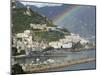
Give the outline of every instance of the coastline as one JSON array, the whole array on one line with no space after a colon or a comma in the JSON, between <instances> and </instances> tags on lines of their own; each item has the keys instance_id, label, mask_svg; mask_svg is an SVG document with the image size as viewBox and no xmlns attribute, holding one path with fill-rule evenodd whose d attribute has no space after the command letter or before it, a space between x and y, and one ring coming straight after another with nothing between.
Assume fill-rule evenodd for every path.
<instances>
[{"instance_id":1,"label":"coastline","mask_svg":"<svg viewBox=\"0 0 100 75\"><path fill-rule=\"evenodd\" d=\"M77 51L89 50L96 50L96 47L90 47L88 48L84 48L74 49Z\"/></svg>"},{"instance_id":2,"label":"coastline","mask_svg":"<svg viewBox=\"0 0 100 75\"><path fill-rule=\"evenodd\" d=\"M85 48L73 49L72 49L60 48L62 49L58 48L60 49L53 49L56 50L65 50L69 52L73 51L71 52L77 52L89 50L96 50L96 48L94 47L90 47L92 48ZM27 57L31 57L29 56L28 56L24 54L24 55L12 56L12 58L20 58Z\"/></svg>"},{"instance_id":3,"label":"coastline","mask_svg":"<svg viewBox=\"0 0 100 75\"><path fill-rule=\"evenodd\" d=\"M78 51L91 50L95 50L97 48L95 47L90 47L88 48L78 48L74 49L70 48L69 49L65 48L61 48L55 49L53 50L63 50L75 52L73 51Z\"/></svg>"},{"instance_id":4,"label":"coastline","mask_svg":"<svg viewBox=\"0 0 100 75\"><path fill-rule=\"evenodd\" d=\"M46 64L42 64L36 65L35 66L31 64L32 65L28 64L27 67L26 65L24 71L27 73L33 73L46 72L52 72L49 70L54 70L55 71L57 69L66 68L70 66L81 64L87 63L90 62L94 61L97 59L94 57L90 57L86 56L88 57L83 57L79 59L63 60L65 61L51 63ZM30 57L34 58L34 56L21 55L19 56L13 56L12 58L16 59L19 58L17 59L22 58L23 59L29 57L30 59ZM82 49L77 49L79 50L75 52L77 52L80 51L78 52L84 51L88 50L86 51L91 50L95 50L95 48L91 48L93 47L86 49L80 48ZM63 49L62 48L62 50L63 50Z\"/></svg>"},{"instance_id":5,"label":"coastline","mask_svg":"<svg viewBox=\"0 0 100 75\"><path fill-rule=\"evenodd\" d=\"M82 58L78 60L65 61L64 63L60 63L50 64L43 66L45 65L41 65L41 67L34 67L36 68L32 67L34 68L30 67L29 69L27 68L25 72L30 73L36 73L41 72L45 72L51 69L56 69L70 66L77 64L85 63L97 60L94 58ZM28 67L29 67L29 66L28 65Z\"/></svg>"}]
</instances>

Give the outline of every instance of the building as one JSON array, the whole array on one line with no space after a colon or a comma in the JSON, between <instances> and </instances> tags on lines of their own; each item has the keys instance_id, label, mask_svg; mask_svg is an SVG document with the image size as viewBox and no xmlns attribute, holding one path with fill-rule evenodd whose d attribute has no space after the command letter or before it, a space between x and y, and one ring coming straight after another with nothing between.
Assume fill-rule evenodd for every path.
<instances>
[{"instance_id":1,"label":"building","mask_svg":"<svg viewBox=\"0 0 100 75\"><path fill-rule=\"evenodd\" d=\"M54 48L72 48L72 43L71 42L67 43L62 43L64 42L55 41L57 42L50 42L49 45L50 46Z\"/></svg>"},{"instance_id":2,"label":"building","mask_svg":"<svg viewBox=\"0 0 100 75\"><path fill-rule=\"evenodd\" d=\"M19 33L15 35L15 37L13 37L13 44L14 44L14 46L18 49L18 52L20 52L21 50L26 50L27 49L28 50L28 49L32 49L33 46L32 45L33 45L33 41L32 41L32 35L30 30L25 30L24 33ZM16 38L15 38L16 37Z\"/></svg>"},{"instance_id":3,"label":"building","mask_svg":"<svg viewBox=\"0 0 100 75\"><path fill-rule=\"evenodd\" d=\"M59 39L59 41L54 41L49 43L50 46L54 48L72 48L73 44L78 44L76 43L80 42L80 44L84 46L88 43L89 43L89 41L81 37L77 34L71 33L71 35L64 36L66 37L62 39Z\"/></svg>"},{"instance_id":4,"label":"building","mask_svg":"<svg viewBox=\"0 0 100 75\"><path fill-rule=\"evenodd\" d=\"M57 28L55 27L47 27L47 31L57 31Z\"/></svg>"},{"instance_id":5,"label":"building","mask_svg":"<svg viewBox=\"0 0 100 75\"><path fill-rule=\"evenodd\" d=\"M30 27L34 29L42 29L40 30L47 28L47 25L45 24L30 24Z\"/></svg>"},{"instance_id":6,"label":"building","mask_svg":"<svg viewBox=\"0 0 100 75\"><path fill-rule=\"evenodd\" d=\"M72 48L72 43L66 43L62 45L62 48Z\"/></svg>"}]
</instances>

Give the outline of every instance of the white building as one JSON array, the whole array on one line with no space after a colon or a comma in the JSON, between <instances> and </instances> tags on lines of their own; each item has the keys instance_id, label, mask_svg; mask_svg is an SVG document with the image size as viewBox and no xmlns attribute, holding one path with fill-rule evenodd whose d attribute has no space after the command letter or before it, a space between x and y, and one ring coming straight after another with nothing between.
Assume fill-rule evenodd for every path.
<instances>
[{"instance_id":1,"label":"white building","mask_svg":"<svg viewBox=\"0 0 100 75\"><path fill-rule=\"evenodd\" d=\"M63 48L72 48L72 43L65 43L67 44L63 44L62 47Z\"/></svg>"},{"instance_id":2,"label":"white building","mask_svg":"<svg viewBox=\"0 0 100 75\"><path fill-rule=\"evenodd\" d=\"M15 35L17 36L15 37L19 38L23 38L24 34L25 33L19 33Z\"/></svg>"},{"instance_id":3,"label":"white building","mask_svg":"<svg viewBox=\"0 0 100 75\"><path fill-rule=\"evenodd\" d=\"M46 28L47 27L46 24L32 24L31 22L30 26L31 28L36 29L41 29L41 30Z\"/></svg>"},{"instance_id":4,"label":"white building","mask_svg":"<svg viewBox=\"0 0 100 75\"><path fill-rule=\"evenodd\" d=\"M51 31L54 31L58 29L55 27L47 27L47 31L53 30Z\"/></svg>"},{"instance_id":5,"label":"white building","mask_svg":"<svg viewBox=\"0 0 100 75\"><path fill-rule=\"evenodd\" d=\"M52 47L57 48L72 48L72 44L74 43L78 43L79 42L83 45L87 45L85 44L89 42L89 41L84 39L77 34L70 33L72 34L64 37L66 38L60 39L58 40L60 41L51 42L48 44Z\"/></svg>"},{"instance_id":6,"label":"white building","mask_svg":"<svg viewBox=\"0 0 100 75\"><path fill-rule=\"evenodd\" d=\"M49 45L50 46L54 48L72 48L72 43L68 42L70 43L63 43L56 41L58 42L50 42Z\"/></svg>"},{"instance_id":7,"label":"white building","mask_svg":"<svg viewBox=\"0 0 100 75\"><path fill-rule=\"evenodd\" d=\"M89 43L89 41L84 39L82 39L81 38L80 43L84 45L85 44Z\"/></svg>"},{"instance_id":8,"label":"white building","mask_svg":"<svg viewBox=\"0 0 100 75\"><path fill-rule=\"evenodd\" d=\"M50 46L54 48L61 48L62 43L55 41L57 42L50 42L49 45Z\"/></svg>"},{"instance_id":9,"label":"white building","mask_svg":"<svg viewBox=\"0 0 100 75\"><path fill-rule=\"evenodd\" d=\"M13 39L15 45L18 50L19 53L20 51L21 50L26 50L27 48L27 50L33 47L32 45L33 45L31 31L29 30L25 30L24 33L19 33L14 36L17 37Z\"/></svg>"},{"instance_id":10,"label":"white building","mask_svg":"<svg viewBox=\"0 0 100 75\"><path fill-rule=\"evenodd\" d=\"M54 63L56 61L52 59L48 59L47 62L52 63Z\"/></svg>"}]
</instances>

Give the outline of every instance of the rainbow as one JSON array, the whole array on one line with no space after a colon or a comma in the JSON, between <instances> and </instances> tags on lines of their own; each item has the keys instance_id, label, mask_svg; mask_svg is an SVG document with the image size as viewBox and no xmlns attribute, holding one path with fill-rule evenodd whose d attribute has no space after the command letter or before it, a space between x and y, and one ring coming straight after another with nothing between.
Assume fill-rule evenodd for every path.
<instances>
[{"instance_id":1,"label":"rainbow","mask_svg":"<svg viewBox=\"0 0 100 75\"><path fill-rule=\"evenodd\" d=\"M72 6L67 8L66 6L66 9L59 14L54 17L53 21L54 23L58 23L58 24L63 20L67 17L66 16L68 17L69 15L69 17L73 14L80 10L82 7L83 6L72 5Z\"/></svg>"}]
</instances>

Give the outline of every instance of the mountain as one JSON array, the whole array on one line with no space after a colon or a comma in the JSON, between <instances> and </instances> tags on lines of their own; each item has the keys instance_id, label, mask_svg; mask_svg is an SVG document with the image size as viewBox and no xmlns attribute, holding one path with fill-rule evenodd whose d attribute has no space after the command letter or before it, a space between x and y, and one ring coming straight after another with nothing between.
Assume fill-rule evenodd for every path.
<instances>
[{"instance_id":1,"label":"mountain","mask_svg":"<svg viewBox=\"0 0 100 75\"><path fill-rule=\"evenodd\" d=\"M44 15L50 19L52 19L52 21L55 16L56 15L60 13L64 10L66 9L67 11L66 6L64 3L62 6L55 6L53 7L47 6L39 8L33 5L27 5L25 6L30 6L30 7L33 11L37 11L39 13ZM67 6L68 8L72 6Z\"/></svg>"},{"instance_id":2,"label":"mountain","mask_svg":"<svg viewBox=\"0 0 100 75\"><path fill-rule=\"evenodd\" d=\"M84 5L82 9L79 9L81 10L76 12L78 13L73 13L75 14L69 17L66 16L65 19L60 22L57 23L56 21L55 24L56 25L67 28L68 30L69 28L69 31L74 33L79 34L83 37L90 39L92 39L91 37L94 37L93 39L95 39L95 37L94 38L95 35L95 30L96 32L95 27L96 23L95 19L96 21L95 15L96 11L95 13L95 7L92 7L88 8L85 6ZM33 10L34 10L40 13L45 15L46 16L50 19L53 19L55 16L56 15L60 13L61 13L61 11L66 9L66 5L62 5L61 7L57 6L53 7L45 7L39 8L35 9L37 8L34 9L34 6L31 6Z\"/></svg>"},{"instance_id":3,"label":"mountain","mask_svg":"<svg viewBox=\"0 0 100 75\"><path fill-rule=\"evenodd\" d=\"M63 25L66 29L67 28L72 32L80 34L81 36L86 38L90 40L95 40L96 30L96 18L95 13L96 15L95 8L94 6L83 6L79 11L75 11L77 12L72 15L73 16L68 17L64 17L66 18L59 23L55 23L61 26Z\"/></svg>"},{"instance_id":4,"label":"mountain","mask_svg":"<svg viewBox=\"0 0 100 75\"><path fill-rule=\"evenodd\" d=\"M62 38L64 38L65 35L70 35L70 32L66 29L62 28L64 29L58 29L60 28L56 29L57 27L53 24L52 20L50 20L42 14L42 15L36 11L33 11L30 7L26 6L28 7L21 7L24 5L18 4L22 6L20 7L21 6L17 6L13 8L12 9L12 26L13 24L12 29L13 34L22 33L26 30L31 30L32 34L32 36L35 38L32 40L38 40L39 41L46 40L48 42L52 41L56 41ZM35 29L31 27L30 28L30 24L39 25L37 24L41 25L45 25L45 23L47 27L50 27L54 29L55 30L47 30L46 28L41 30L42 29Z\"/></svg>"},{"instance_id":5,"label":"mountain","mask_svg":"<svg viewBox=\"0 0 100 75\"><path fill-rule=\"evenodd\" d=\"M13 8L12 11L12 19L13 29L13 33L23 32L24 30L29 29L30 29L30 24L47 24L49 26L53 26L52 22L50 21L52 20L49 20L44 16L41 15L36 12L33 11L29 8Z\"/></svg>"},{"instance_id":6,"label":"mountain","mask_svg":"<svg viewBox=\"0 0 100 75\"><path fill-rule=\"evenodd\" d=\"M81 36L86 38L89 39L95 40L95 36L96 32L95 33L96 29L95 27L96 23L96 18L95 14L96 14L95 10L95 6L90 6L78 5L82 7L82 9L81 9L69 17L67 16L65 16L65 20L64 18L61 22L57 23L59 22L55 22L55 25L61 26L68 29L70 32L76 33L81 35ZM29 6L32 10L33 11L35 11L41 14L47 16L45 17L49 17L47 18L53 20L57 14L59 14L66 9L67 10L71 7L73 6L70 4L63 4L60 6L52 6L54 7L47 6L39 8L34 5L26 5L25 7Z\"/></svg>"}]
</instances>

